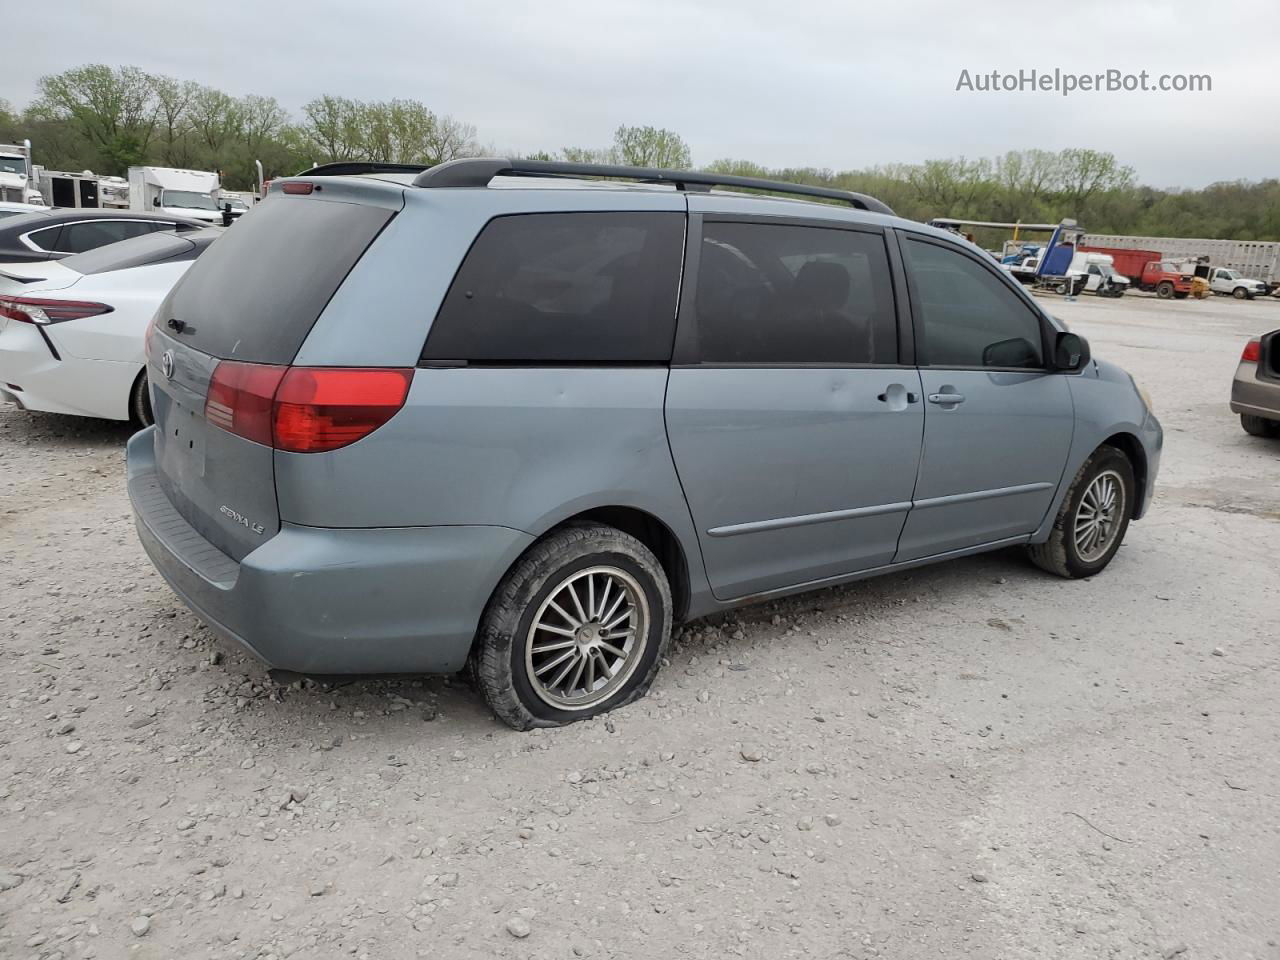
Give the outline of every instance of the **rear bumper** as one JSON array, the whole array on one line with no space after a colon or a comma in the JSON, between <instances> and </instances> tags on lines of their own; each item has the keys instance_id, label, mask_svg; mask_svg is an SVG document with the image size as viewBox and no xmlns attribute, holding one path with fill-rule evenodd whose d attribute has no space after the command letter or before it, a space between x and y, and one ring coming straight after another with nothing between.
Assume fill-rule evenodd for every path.
<instances>
[{"instance_id":1,"label":"rear bumper","mask_svg":"<svg viewBox=\"0 0 1280 960\"><path fill-rule=\"evenodd\" d=\"M1264 380L1257 378L1257 365L1253 363L1240 363L1231 387L1230 409L1237 414L1247 414L1280 420L1280 381Z\"/></svg>"},{"instance_id":2,"label":"rear bumper","mask_svg":"<svg viewBox=\"0 0 1280 960\"><path fill-rule=\"evenodd\" d=\"M138 363L77 358L60 351L58 357L35 325L0 319L0 400L12 402L27 410L121 420L129 418L129 396L142 365Z\"/></svg>"},{"instance_id":3,"label":"rear bumper","mask_svg":"<svg viewBox=\"0 0 1280 960\"><path fill-rule=\"evenodd\" d=\"M469 526L357 529L314 528L283 523L280 532L237 563L200 536L177 512L159 487L154 454L154 427L133 436L128 444L128 481L139 537L153 564L181 599L215 631L239 644L271 667L311 675L454 672L463 666L489 595L515 558L533 541L529 535L501 526Z\"/></svg>"}]
</instances>

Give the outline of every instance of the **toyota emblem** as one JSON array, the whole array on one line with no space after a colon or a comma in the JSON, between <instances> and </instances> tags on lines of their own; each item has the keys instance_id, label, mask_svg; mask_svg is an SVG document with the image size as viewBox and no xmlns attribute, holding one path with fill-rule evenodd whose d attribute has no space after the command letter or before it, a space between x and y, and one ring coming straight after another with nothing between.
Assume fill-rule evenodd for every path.
<instances>
[{"instance_id":1,"label":"toyota emblem","mask_svg":"<svg viewBox=\"0 0 1280 960\"><path fill-rule=\"evenodd\" d=\"M173 375L175 367L175 359L172 350L166 350L162 355L161 361L162 371L166 379L171 379Z\"/></svg>"}]
</instances>

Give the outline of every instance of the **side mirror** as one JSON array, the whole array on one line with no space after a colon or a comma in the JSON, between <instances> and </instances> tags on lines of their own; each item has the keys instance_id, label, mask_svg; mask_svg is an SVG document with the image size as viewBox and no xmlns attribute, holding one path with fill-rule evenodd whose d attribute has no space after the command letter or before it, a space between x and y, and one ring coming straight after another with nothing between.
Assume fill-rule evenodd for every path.
<instances>
[{"instance_id":1,"label":"side mirror","mask_svg":"<svg viewBox=\"0 0 1280 960\"><path fill-rule=\"evenodd\" d=\"M1041 362L1037 349L1034 344L1023 338L1011 338L988 345L983 352L983 366L1006 367L1030 367L1039 366Z\"/></svg>"},{"instance_id":2,"label":"side mirror","mask_svg":"<svg viewBox=\"0 0 1280 960\"><path fill-rule=\"evenodd\" d=\"M153 198L152 205L157 208L161 207L161 202L158 196Z\"/></svg>"},{"instance_id":3,"label":"side mirror","mask_svg":"<svg viewBox=\"0 0 1280 960\"><path fill-rule=\"evenodd\" d=\"M1064 331L1057 334L1054 347L1054 364L1057 369L1068 371L1078 371L1085 367L1091 358L1090 348L1087 341L1082 337L1076 334Z\"/></svg>"}]
</instances>

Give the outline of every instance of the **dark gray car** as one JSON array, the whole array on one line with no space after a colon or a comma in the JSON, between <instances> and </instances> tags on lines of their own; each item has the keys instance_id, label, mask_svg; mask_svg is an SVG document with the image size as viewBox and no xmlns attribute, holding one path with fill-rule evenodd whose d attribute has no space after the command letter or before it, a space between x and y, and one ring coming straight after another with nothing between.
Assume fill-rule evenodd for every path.
<instances>
[{"instance_id":1,"label":"dark gray car","mask_svg":"<svg viewBox=\"0 0 1280 960\"><path fill-rule=\"evenodd\" d=\"M55 260L161 230L185 231L207 228L207 223L186 218L125 210L52 208L0 219L0 263L33 262Z\"/></svg>"},{"instance_id":2,"label":"dark gray car","mask_svg":"<svg viewBox=\"0 0 1280 960\"><path fill-rule=\"evenodd\" d=\"M639 697L654 677L673 623L750 602L1013 545L1026 545L1037 564L1066 578L1102 571L1151 500L1162 444L1161 428L1129 375L1090 353L982 252L954 235L897 218L879 201L858 195L713 175L502 160L463 160L420 171L343 164L272 184L270 194L189 271L159 311L148 344L156 425L129 442L129 485L143 546L174 589L201 617L275 668L310 675L471 670L491 707L514 727L557 724L592 715ZM714 184L820 196L826 203L709 191Z\"/></svg>"}]
</instances>

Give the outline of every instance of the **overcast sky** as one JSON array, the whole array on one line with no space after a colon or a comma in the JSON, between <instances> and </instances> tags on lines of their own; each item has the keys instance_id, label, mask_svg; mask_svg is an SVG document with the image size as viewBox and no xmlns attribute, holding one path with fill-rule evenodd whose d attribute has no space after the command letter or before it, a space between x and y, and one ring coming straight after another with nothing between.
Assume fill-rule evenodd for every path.
<instances>
[{"instance_id":1,"label":"overcast sky","mask_svg":"<svg viewBox=\"0 0 1280 960\"><path fill-rule=\"evenodd\" d=\"M364 99L411 98L476 125L480 140L502 151L607 145L620 122L673 128L691 145L695 164L733 156L775 166L821 166L843 169L952 156L993 156L1009 149L1081 146L1113 152L1150 185L1165 187L1280 176L1280 4L1273 0L1119 3L1078 0L1065 4L822 0L644 0L528 0L524 3L314 0L299 5L236 0L181 5L164 0L51 0L26 7L35 23L5 47L0 96L20 108L34 98L38 77L86 63L130 64L242 93L273 95L291 111L324 92ZM956 93L960 73L1031 70L1211 74L1210 93Z\"/></svg>"}]
</instances>

